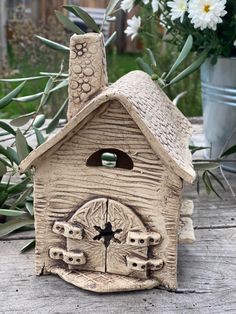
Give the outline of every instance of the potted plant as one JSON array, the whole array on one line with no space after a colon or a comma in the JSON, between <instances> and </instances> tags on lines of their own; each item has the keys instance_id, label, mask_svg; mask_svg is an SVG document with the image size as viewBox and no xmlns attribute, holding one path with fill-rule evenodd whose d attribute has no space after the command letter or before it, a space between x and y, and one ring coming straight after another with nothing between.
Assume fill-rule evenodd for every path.
<instances>
[{"instance_id":1,"label":"potted plant","mask_svg":"<svg viewBox=\"0 0 236 314\"><path fill-rule=\"evenodd\" d=\"M202 94L204 125L206 144L210 149L206 150L207 157L216 158L221 156L224 151L236 144L236 65L236 2L233 0L185 0L155 1L143 0L141 1L123 0L120 7L129 12L135 4L139 4L144 7L149 6L151 14L142 15L137 17L135 16L128 20L127 34L134 38L139 34L146 34L148 31L145 26L150 19L154 19L163 26L163 28L157 28L156 41L161 33L163 39L174 44L181 48L190 34L192 38L192 43L190 39L187 46L197 55L195 63L185 74L188 74L201 66L201 72ZM162 77L161 80L167 86L172 81L171 77L177 68L175 66L174 69ZM236 172L236 163L224 162L225 168ZM230 158L236 156L234 153Z\"/></svg>"}]
</instances>

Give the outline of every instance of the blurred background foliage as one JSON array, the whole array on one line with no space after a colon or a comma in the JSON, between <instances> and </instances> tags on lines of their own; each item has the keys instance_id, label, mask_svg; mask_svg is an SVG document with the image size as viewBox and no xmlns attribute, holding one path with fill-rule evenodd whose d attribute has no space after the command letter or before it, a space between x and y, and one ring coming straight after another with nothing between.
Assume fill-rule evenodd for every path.
<instances>
[{"instance_id":1,"label":"blurred background foliage","mask_svg":"<svg viewBox=\"0 0 236 314\"><path fill-rule=\"evenodd\" d=\"M0 78L11 77L11 78L32 76L32 72L36 75L41 72L58 72L60 65L64 57L64 73L68 68L68 61L62 53L50 49L41 43L34 35L36 34L62 44L68 46L71 33L67 32L53 15L47 19L47 23L36 24L29 19L8 22L8 64L0 72ZM134 50L134 52L129 52L118 53L116 45L111 46L108 51L107 58L109 78L109 82L114 82L123 75L138 68L136 61L137 57L144 56L145 60L145 47L149 47L154 52L160 72L166 72L179 54L176 47L161 40L157 42L156 39L157 26L152 19L145 24L148 34L137 40L136 46L139 48ZM180 100L178 105L181 111L187 116L198 116L202 115L200 88L199 71L175 85L167 88L166 92L172 100L183 91L187 91L187 94ZM39 104L37 100L33 102L23 103L13 102L8 106L0 111L0 118L14 118L18 116L35 110ZM48 117L52 117L57 111L61 104L60 99L64 98L63 91L59 91L51 96L48 106L44 108L44 112ZM46 78L26 85L22 95L32 95L44 89L46 82ZM8 94L17 84L12 84L0 83L0 98L4 95ZM186 63L182 63L182 69L186 68ZM191 63L191 56L188 60L188 64Z\"/></svg>"}]
</instances>

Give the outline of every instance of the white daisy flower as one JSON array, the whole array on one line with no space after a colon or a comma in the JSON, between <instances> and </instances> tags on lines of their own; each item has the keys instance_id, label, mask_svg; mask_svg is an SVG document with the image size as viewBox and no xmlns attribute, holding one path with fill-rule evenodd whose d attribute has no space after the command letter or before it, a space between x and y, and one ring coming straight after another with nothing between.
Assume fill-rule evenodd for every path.
<instances>
[{"instance_id":1,"label":"white daisy flower","mask_svg":"<svg viewBox=\"0 0 236 314\"><path fill-rule=\"evenodd\" d=\"M190 0L189 3L189 10L188 8L190 18L192 23L196 29L199 28L203 30L207 28L211 29L216 30L217 24L222 23L222 18L220 18L224 16L228 13L225 9L226 0Z\"/></svg>"},{"instance_id":2,"label":"white daisy flower","mask_svg":"<svg viewBox=\"0 0 236 314\"><path fill-rule=\"evenodd\" d=\"M129 12L131 11L134 6L134 0L124 0L120 3L122 4L120 5L122 10L126 12L126 11Z\"/></svg>"},{"instance_id":3,"label":"white daisy flower","mask_svg":"<svg viewBox=\"0 0 236 314\"><path fill-rule=\"evenodd\" d=\"M134 16L133 15L132 19L128 19L127 22L128 26L125 31L125 34L126 32L127 36L131 36L131 40L133 40L138 34L139 29L141 25L141 18L139 15L138 17Z\"/></svg>"},{"instance_id":4,"label":"white daisy flower","mask_svg":"<svg viewBox=\"0 0 236 314\"><path fill-rule=\"evenodd\" d=\"M183 22L184 16L187 10L188 6L187 0L175 0L171 1L168 1L167 4L171 9L170 15L172 20L175 20L180 18L181 23Z\"/></svg>"},{"instance_id":5,"label":"white daisy flower","mask_svg":"<svg viewBox=\"0 0 236 314\"><path fill-rule=\"evenodd\" d=\"M152 8L154 13L158 11L159 4L159 0L152 0Z\"/></svg>"},{"instance_id":6,"label":"white daisy flower","mask_svg":"<svg viewBox=\"0 0 236 314\"><path fill-rule=\"evenodd\" d=\"M152 0L151 2L153 13L157 12L158 10L159 4L159 0ZM149 4L150 0L142 0L145 5Z\"/></svg>"}]
</instances>

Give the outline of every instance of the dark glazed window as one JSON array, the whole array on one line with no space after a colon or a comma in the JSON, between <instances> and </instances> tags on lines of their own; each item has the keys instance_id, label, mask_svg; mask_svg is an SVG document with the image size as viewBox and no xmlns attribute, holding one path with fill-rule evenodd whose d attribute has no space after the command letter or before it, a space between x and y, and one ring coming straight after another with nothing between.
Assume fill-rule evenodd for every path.
<instances>
[{"instance_id":1,"label":"dark glazed window","mask_svg":"<svg viewBox=\"0 0 236 314\"><path fill-rule=\"evenodd\" d=\"M129 155L126 153L120 150L107 148L108 149L102 149L95 152L87 159L86 165L90 167L97 167L102 166L112 168L121 168L130 170L133 169L133 162Z\"/></svg>"}]
</instances>

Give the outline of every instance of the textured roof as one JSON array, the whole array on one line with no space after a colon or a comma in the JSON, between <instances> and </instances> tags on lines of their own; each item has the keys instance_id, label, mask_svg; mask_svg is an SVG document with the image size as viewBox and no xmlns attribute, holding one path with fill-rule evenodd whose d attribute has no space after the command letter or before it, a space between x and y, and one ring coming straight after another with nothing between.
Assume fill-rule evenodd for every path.
<instances>
[{"instance_id":1,"label":"textured roof","mask_svg":"<svg viewBox=\"0 0 236 314\"><path fill-rule=\"evenodd\" d=\"M39 157L51 148L58 143L63 141L70 132L77 127L80 122L101 105L109 100L116 99L123 105L137 124L147 139L156 154L178 175L186 181L191 182L195 179L195 173L192 166L192 158L188 147L192 129L191 124L173 104L165 94L151 79L149 75L141 71L132 71L104 90L90 101L85 107L70 120L66 126L53 137L30 154L20 165L20 170L24 171L35 164Z\"/></svg>"}]
</instances>

